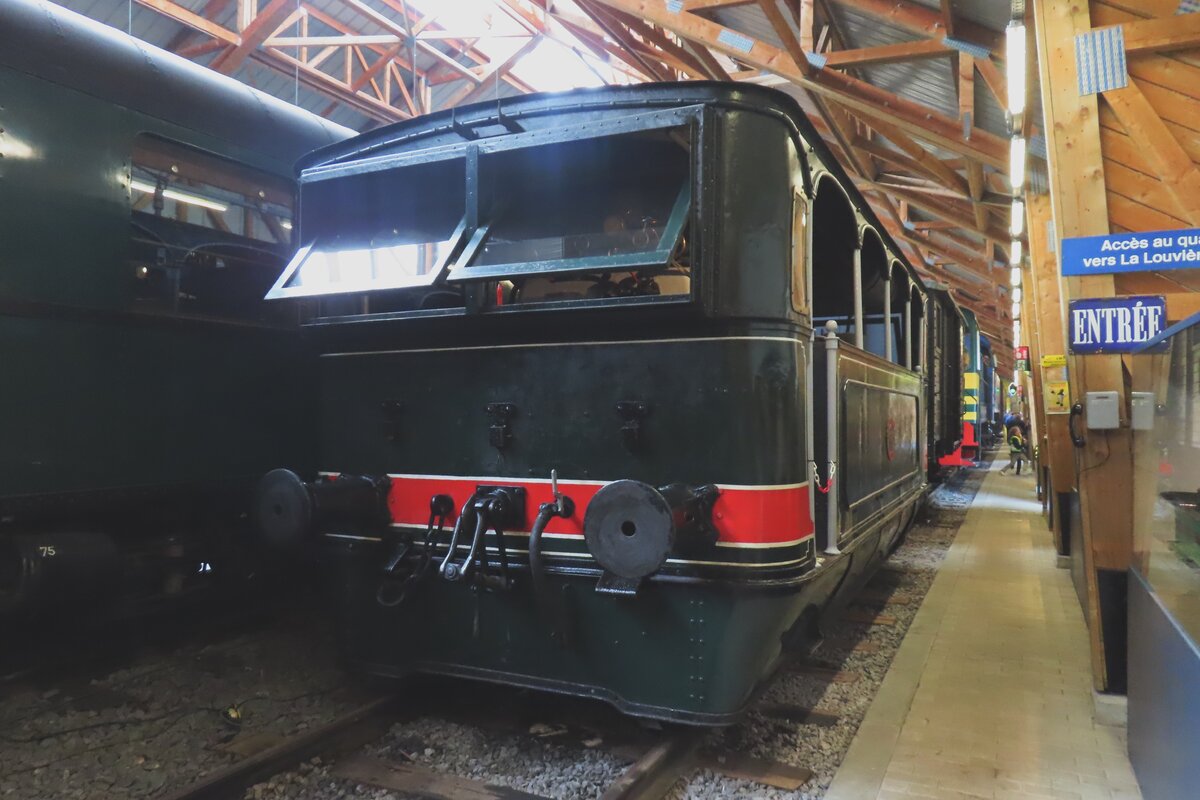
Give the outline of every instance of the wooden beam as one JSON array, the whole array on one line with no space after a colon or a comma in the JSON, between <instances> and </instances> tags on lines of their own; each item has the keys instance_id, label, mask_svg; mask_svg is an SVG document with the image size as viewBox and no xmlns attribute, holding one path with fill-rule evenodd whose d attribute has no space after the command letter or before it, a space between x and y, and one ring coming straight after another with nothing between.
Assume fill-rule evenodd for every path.
<instances>
[{"instance_id":1,"label":"wooden beam","mask_svg":"<svg viewBox=\"0 0 1200 800\"><path fill-rule=\"evenodd\" d=\"M956 204L950 204L931 196L909 189L893 186L879 187L898 200L903 200L914 206L942 219L952 222L958 227L968 230L975 230L973 213ZM984 231L978 232L987 238L999 241L1008 241L1010 237L1008 229L997 225L990 220Z\"/></svg>"},{"instance_id":2,"label":"wooden beam","mask_svg":"<svg viewBox=\"0 0 1200 800\"><path fill-rule=\"evenodd\" d=\"M241 32L241 40L236 46L216 57L210 65L212 69L227 75L232 74L245 62L246 58L279 28L282 23L295 8L295 0L270 0Z\"/></svg>"},{"instance_id":3,"label":"wooden beam","mask_svg":"<svg viewBox=\"0 0 1200 800\"><path fill-rule=\"evenodd\" d=\"M585 0L577 0L577 6L592 18L611 39L621 46L621 48L631 59L630 63L653 81L669 81L673 79L664 66L653 62L643 55L641 49L623 25L598 3L592 3Z\"/></svg>"},{"instance_id":4,"label":"wooden beam","mask_svg":"<svg viewBox=\"0 0 1200 800\"><path fill-rule=\"evenodd\" d=\"M808 64L806 53L801 43L802 32L797 21L790 10L784 4L782 0L759 0L759 6L794 63L803 71L807 70Z\"/></svg>"},{"instance_id":5,"label":"wooden beam","mask_svg":"<svg viewBox=\"0 0 1200 800\"><path fill-rule=\"evenodd\" d=\"M959 56L958 71L958 95L959 117L963 124L964 138L969 139L975 122L975 101L974 92L975 58L970 54L964 53Z\"/></svg>"},{"instance_id":6,"label":"wooden beam","mask_svg":"<svg viewBox=\"0 0 1200 800\"><path fill-rule=\"evenodd\" d=\"M991 92L1002 109L1007 107L1007 86L1006 79L991 59L975 59L975 67L985 84Z\"/></svg>"},{"instance_id":7,"label":"wooden beam","mask_svg":"<svg viewBox=\"0 0 1200 800\"><path fill-rule=\"evenodd\" d=\"M931 38L940 38L948 33L945 21L940 11L922 6L908 0L853 0L852 4L855 11ZM996 57L1003 57L1003 34L990 30L983 26L959 19L956 23L954 33L956 37L987 48Z\"/></svg>"},{"instance_id":8,"label":"wooden beam","mask_svg":"<svg viewBox=\"0 0 1200 800\"><path fill-rule=\"evenodd\" d=\"M1150 19L1122 24L1127 56L1145 52L1165 52L1200 47L1200 14L1188 13L1156 19Z\"/></svg>"},{"instance_id":9,"label":"wooden beam","mask_svg":"<svg viewBox=\"0 0 1200 800\"><path fill-rule=\"evenodd\" d=\"M1050 198L1045 195L1029 195L1027 199L1030 268L1025 272L1024 296L1033 299L1034 312L1025 318L1024 335L1036 337L1041 355L1066 355L1066 351L1057 258L1051 247L1049 232L1052 222ZM1046 414L1043 436L1044 463L1049 467L1053 491L1063 496L1052 498L1055 508L1075 489L1074 458L1068 427L1069 417L1061 414ZM1067 553L1066 533L1062 528L1060 514L1050 519L1057 553ZM1060 372L1057 368L1043 369L1039 364L1031 365L1044 381L1057 378Z\"/></svg>"},{"instance_id":10,"label":"wooden beam","mask_svg":"<svg viewBox=\"0 0 1200 800\"><path fill-rule=\"evenodd\" d=\"M694 14L673 14L657 0L591 0L592 5L601 4L640 16L667 30L725 53L742 62L778 75L844 106L901 128L907 133L949 150L976 158L1003 171L1007 171L1008 149L1006 141L1000 137L980 131L968 143L962 140L960 122L928 107L834 70L813 71L806 61L798 65L787 51L760 40L748 40L749 50L731 43L722 26Z\"/></svg>"},{"instance_id":11,"label":"wooden beam","mask_svg":"<svg viewBox=\"0 0 1200 800\"><path fill-rule=\"evenodd\" d=\"M833 51L825 54L827 68L843 68L858 67L944 57L956 54L958 51L935 40L922 40L918 41L845 50Z\"/></svg>"},{"instance_id":12,"label":"wooden beam","mask_svg":"<svg viewBox=\"0 0 1200 800\"><path fill-rule=\"evenodd\" d=\"M753 4L757 0L682 0L683 10L687 11L708 10L723 7L729 7Z\"/></svg>"},{"instance_id":13,"label":"wooden beam","mask_svg":"<svg viewBox=\"0 0 1200 800\"><path fill-rule=\"evenodd\" d=\"M914 231L904 231L903 237L918 244L922 247L943 256L953 262L971 270L982 277L988 271L988 267L984 262L973 256L947 244L938 241L929 236L924 236ZM987 285L986 280L982 285Z\"/></svg>"},{"instance_id":14,"label":"wooden beam","mask_svg":"<svg viewBox=\"0 0 1200 800\"><path fill-rule=\"evenodd\" d=\"M1136 81L1131 79L1126 87L1104 93L1104 98L1125 128L1130 138L1139 145L1141 151L1159 176L1164 187L1176 201L1178 207L1188 215L1187 220L1194 225L1200 225L1200 171L1168 129L1160 116L1141 91Z\"/></svg>"},{"instance_id":15,"label":"wooden beam","mask_svg":"<svg viewBox=\"0 0 1200 800\"><path fill-rule=\"evenodd\" d=\"M656 47L664 59L672 59L676 67L698 79L704 79L710 77L704 65L691 53L660 30L638 18L618 13L617 15L621 22L648 45L652 53Z\"/></svg>"},{"instance_id":16,"label":"wooden beam","mask_svg":"<svg viewBox=\"0 0 1200 800\"><path fill-rule=\"evenodd\" d=\"M530 37L528 41L490 71L479 85L468 85L446 101L442 108L446 108L468 104L485 98L488 91L498 90L501 79L510 70L526 55L539 45L544 40L540 34Z\"/></svg>"},{"instance_id":17,"label":"wooden beam","mask_svg":"<svg viewBox=\"0 0 1200 800\"><path fill-rule=\"evenodd\" d=\"M706 47L700 44L684 39L681 45L699 61L708 72L709 76L716 80L727 81L732 81L733 79L728 72Z\"/></svg>"},{"instance_id":18,"label":"wooden beam","mask_svg":"<svg viewBox=\"0 0 1200 800\"><path fill-rule=\"evenodd\" d=\"M967 178L975 221L975 227L979 230L986 230L988 221L986 206L979 202L983 199L985 186L983 168L978 162L967 161Z\"/></svg>"},{"instance_id":19,"label":"wooden beam","mask_svg":"<svg viewBox=\"0 0 1200 800\"><path fill-rule=\"evenodd\" d=\"M226 44L237 46L241 44L241 36L235 32L218 25L207 18L180 6L170 0L135 0L139 5L154 10L187 27L192 30L205 34Z\"/></svg>"},{"instance_id":20,"label":"wooden beam","mask_svg":"<svg viewBox=\"0 0 1200 800\"><path fill-rule=\"evenodd\" d=\"M912 159L923 173L927 174L944 187L965 196L968 192L968 185L966 180L954 170L948 167L935 156L895 126L878 120L866 121L870 127L890 141Z\"/></svg>"},{"instance_id":21,"label":"wooden beam","mask_svg":"<svg viewBox=\"0 0 1200 800\"><path fill-rule=\"evenodd\" d=\"M814 0L798 0L798 21L800 32L800 40L801 48L806 52L814 52L814 39L813 35L814 25Z\"/></svg>"},{"instance_id":22,"label":"wooden beam","mask_svg":"<svg viewBox=\"0 0 1200 800\"><path fill-rule=\"evenodd\" d=\"M1057 238L1107 234L1109 227L1099 129L1097 96L1078 93L1074 38L1091 30L1087 4L1063 3L1052 0L1033 0L1041 89L1045 118L1052 208ZM1117 656L1107 651L1101 616L1098 569L1127 570L1132 550L1131 437L1128 426L1124 375L1120 355L1068 356L1072 396L1081 398L1087 390L1116 391L1124 428L1107 431L1088 431L1083 448L1075 450L1083 536L1083 558L1086 586L1085 614L1089 623L1094 687L1102 692L1110 687L1105 656ZM1064 279L1064 299L1115 295L1112 275Z\"/></svg>"}]
</instances>

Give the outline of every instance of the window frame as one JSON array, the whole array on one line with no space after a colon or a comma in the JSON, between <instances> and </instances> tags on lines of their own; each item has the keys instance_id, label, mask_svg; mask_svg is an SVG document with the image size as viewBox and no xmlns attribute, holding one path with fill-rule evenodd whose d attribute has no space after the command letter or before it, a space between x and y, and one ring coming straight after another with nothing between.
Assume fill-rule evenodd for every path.
<instances>
[{"instance_id":1,"label":"window frame","mask_svg":"<svg viewBox=\"0 0 1200 800\"><path fill-rule=\"evenodd\" d=\"M811 249L811 227L808 223L808 214L809 208L808 199L800 187L793 190L791 245L790 252L790 297L792 310L799 314L808 316L810 312L809 298L810 294L809 277L811 270L808 262Z\"/></svg>"},{"instance_id":2,"label":"window frame","mask_svg":"<svg viewBox=\"0 0 1200 800\"><path fill-rule=\"evenodd\" d=\"M574 123L570 125L439 146L416 152L389 154L307 168L300 173L301 201L305 184L461 158L466 159L466 212L452 239L445 262L429 275L429 282L396 287L314 292L284 286L304 261L299 257L320 244L315 241L301 247L267 294L267 300L301 297L316 298L352 294L369 296L373 292L435 285L442 274L444 282L458 285L534 275L566 274L603 268L619 270L666 266L690 221L693 241L701 213L694 188L700 183L702 143L707 135L705 121L709 110L702 104L634 113L616 118ZM669 128L686 129L690 145L688 175L674 203L658 249L637 253L478 267L468 266L490 232L492 220L481 220L478 189L479 156L541 146L603 138ZM656 297L607 298L541 302L479 309L467 304L465 308L389 312L317 317L312 322L361 321L414 317L545 310L552 308L585 308L652 303L692 303L699 297L697 276L693 273L689 293Z\"/></svg>"}]
</instances>

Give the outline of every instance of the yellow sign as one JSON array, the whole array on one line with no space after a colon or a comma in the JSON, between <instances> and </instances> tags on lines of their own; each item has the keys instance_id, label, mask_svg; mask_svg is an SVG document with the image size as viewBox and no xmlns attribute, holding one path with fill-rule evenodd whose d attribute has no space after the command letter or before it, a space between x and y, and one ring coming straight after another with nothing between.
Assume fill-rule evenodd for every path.
<instances>
[{"instance_id":1,"label":"yellow sign","mask_svg":"<svg viewBox=\"0 0 1200 800\"><path fill-rule=\"evenodd\" d=\"M1070 407L1069 382L1065 381L1047 381L1044 388L1045 408L1047 414L1064 413L1069 413Z\"/></svg>"},{"instance_id":2,"label":"yellow sign","mask_svg":"<svg viewBox=\"0 0 1200 800\"><path fill-rule=\"evenodd\" d=\"M1066 355L1059 355L1045 355L1041 357L1040 362L1043 368L1067 367Z\"/></svg>"},{"instance_id":3,"label":"yellow sign","mask_svg":"<svg viewBox=\"0 0 1200 800\"><path fill-rule=\"evenodd\" d=\"M964 389L969 390L978 390L980 381L980 375L976 372L969 372L964 375Z\"/></svg>"}]
</instances>

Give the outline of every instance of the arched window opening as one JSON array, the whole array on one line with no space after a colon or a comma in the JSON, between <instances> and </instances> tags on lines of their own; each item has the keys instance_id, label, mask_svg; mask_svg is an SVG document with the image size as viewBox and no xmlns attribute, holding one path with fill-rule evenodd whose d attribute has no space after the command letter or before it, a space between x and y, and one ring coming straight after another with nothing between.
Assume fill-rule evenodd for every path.
<instances>
[{"instance_id":1,"label":"arched window opening","mask_svg":"<svg viewBox=\"0 0 1200 800\"><path fill-rule=\"evenodd\" d=\"M890 323L893 339L892 361L908 368L913 367L912 338L912 310L910 303L914 293L910 283L907 271L899 261L893 261L891 268Z\"/></svg>"},{"instance_id":2,"label":"arched window opening","mask_svg":"<svg viewBox=\"0 0 1200 800\"><path fill-rule=\"evenodd\" d=\"M854 327L854 256L858 243L857 221L852 207L845 193L832 178L825 176L819 181L811 215L812 235L812 254L811 261L813 293L812 299L813 323L818 330L829 320L837 321L842 338L853 341Z\"/></svg>"},{"instance_id":3,"label":"arched window opening","mask_svg":"<svg viewBox=\"0 0 1200 800\"><path fill-rule=\"evenodd\" d=\"M861 258L863 309L863 349L882 357L888 357L888 350L886 317L890 304L888 276L890 272L890 260L881 238L873 229L867 228L864 233Z\"/></svg>"}]
</instances>

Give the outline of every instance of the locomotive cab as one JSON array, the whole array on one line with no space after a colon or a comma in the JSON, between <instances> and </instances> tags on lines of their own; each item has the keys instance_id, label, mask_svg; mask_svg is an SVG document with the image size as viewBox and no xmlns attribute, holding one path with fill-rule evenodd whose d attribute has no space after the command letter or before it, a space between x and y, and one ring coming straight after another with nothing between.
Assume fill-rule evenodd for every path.
<instances>
[{"instance_id":1,"label":"locomotive cab","mask_svg":"<svg viewBox=\"0 0 1200 800\"><path fill-rule=\"evenodd\" d=\"M338 572L345 643L350 659L374 674L437 672L602 698L630 713L701 724L731 723L781 658L785 641L804 640L840 594L864 579L893 544L921 498L919 376L904 364L846 342L845 356L815 363L809 269L823 270L811 222L814 176L832 162L790 97L755 87L690 84L610 89L518 98L400 123L317 152L300 164L299 249L267 297L309 299L319 310L304 328L320 353L319 477L273 472L260 488L259 527L286 544L321 542ZM903 330L887 299L869 322L879 330ZM837 438L823 434L827 402L834 403ZM881 235L876 244L884 271L894 259ZM831 362L831 384L813 382ZM835 479L835 460L851 466Z\"/></svg>"}]
</instances>

